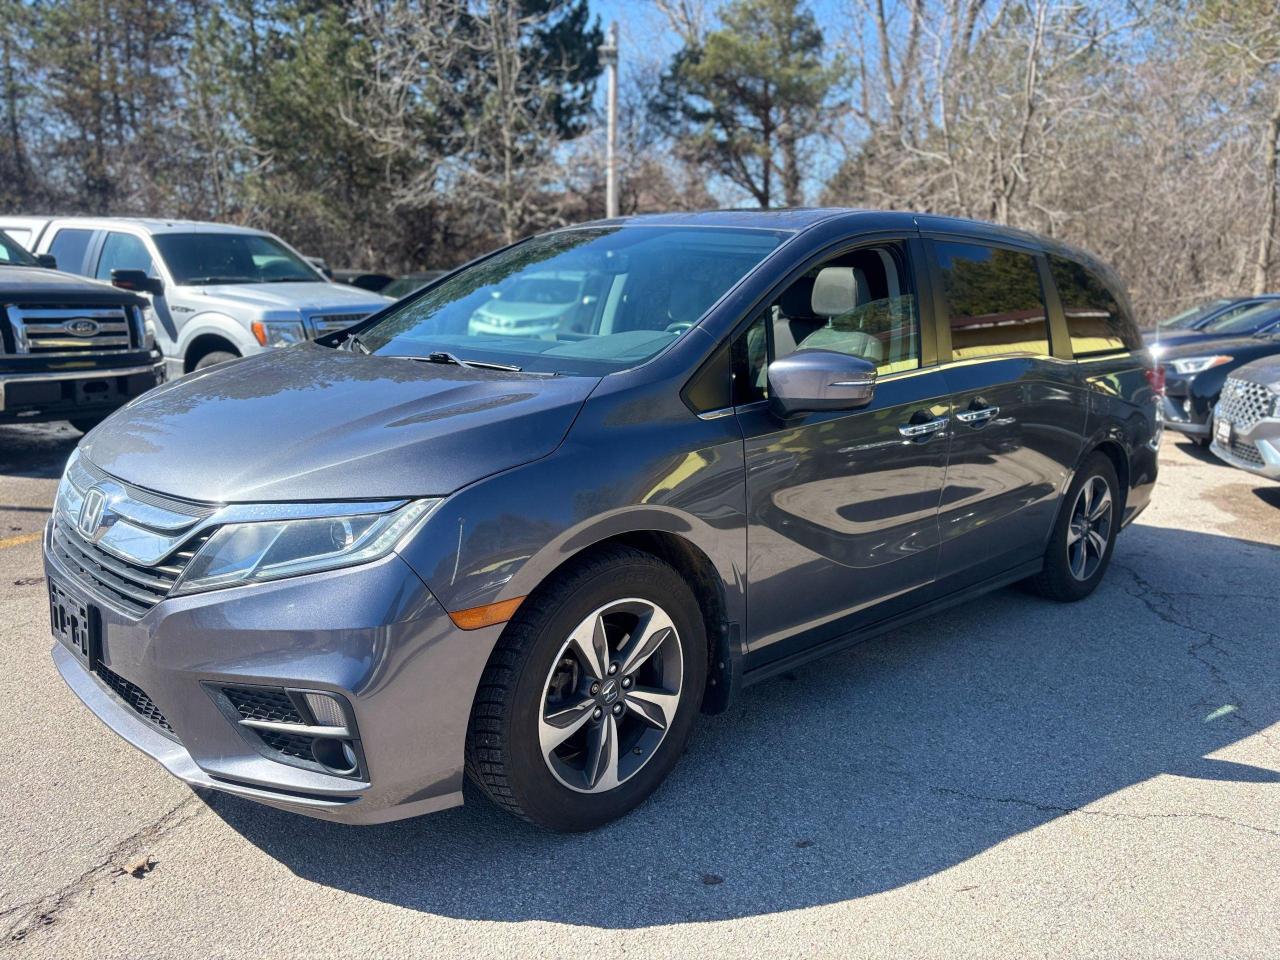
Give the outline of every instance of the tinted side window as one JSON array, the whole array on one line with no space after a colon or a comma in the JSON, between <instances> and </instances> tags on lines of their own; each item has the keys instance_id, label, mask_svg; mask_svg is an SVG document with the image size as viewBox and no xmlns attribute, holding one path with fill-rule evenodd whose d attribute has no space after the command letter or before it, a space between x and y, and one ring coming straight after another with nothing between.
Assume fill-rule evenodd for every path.
<instances>
[{"instance_id":1,"label":"tinted side window","mask_svg":"<svg viewBox=\"0 0 1280 960\"><path fill-rule=\"evenodd\" d=\"M1052 254L1047 257L1065 316L1073 352L1077 357L1110 352L1141 349L1142 342L1135 325L1121 301L1107 284L1097 275L1078 262Z\"/></svg>"},{"instance_id":2,"label":"tinted side window","mask_svg":"<svg viewBox=\"0 0 1280 960\"><path fill-rule=\"evenodd\" d=\"M130 234L112 232L108 234L103 246L95 275L97 279L110 280L112 269L126 269L141 270L151 276L155 276L154 264L142 240Z\"/></svg>"},{"instance_id":3,"label":"tinted side window","mask_svg":"<svg viewBox=\"0 0 1280 960\"><path fill-rule=\"evenodd\" d=\"M61 229L56 232L48 251L56 258L59 268L65 271L86 274L85 263L85 255L94 231L81 229Z\"/></svg>"},{"instance_id":4,"label":"tinted side window","mask_svg":"<svg viewBox=\"0 0 1280 960\"><path fill-rule=\"evenodd\" d=\"M1014 354L1048 355L1050 351L1047 318L1039 274L1034 256L1023 252L971 243L935 242L933 246L940 270L949 317L953 359Z\"/></svg>"}]
</instances>

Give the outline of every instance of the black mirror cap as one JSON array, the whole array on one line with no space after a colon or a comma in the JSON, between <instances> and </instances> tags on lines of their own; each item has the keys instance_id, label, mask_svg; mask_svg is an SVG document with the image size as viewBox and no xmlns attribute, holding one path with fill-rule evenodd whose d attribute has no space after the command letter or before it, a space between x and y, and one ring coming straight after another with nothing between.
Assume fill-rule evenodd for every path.
<instances>
[{"instance_id":1,"label":"black mirror cap","mask_svg":"<svg viewBox=\"0 0 1280 960\"><path fill-rule=\"evenodd\" d=\"M111 283L118 288L138 293L148 293L154 295L162 295L164 288L163 281L158 278L149 276L145 271L132 269L112 269L111 274Z\"/></svg>"},{"instance_id":2,"label":"black mirror cap","mask_svg":"<svg viewBox=\"0 0 1280 960\"><path fill-rule=\"evenodd\" d=\"M53 270L57 270L57 261L54 255L46 253L36 255L37 262L40 267Z\"/></svg>"},{"instance_id":3,"label":"black mirror cap","mask_svg":"<svg viewBox=\"0 0 1280 960\"><path fill-rule=\"evenodd\" d=\"M832 351L812 349L798 351L771 363L768 368L769 404L774 413L785 420L807 412L851 410L866 406L873 399L877 374L876 365L862 358Z\"/></svg>"}]
</instances>

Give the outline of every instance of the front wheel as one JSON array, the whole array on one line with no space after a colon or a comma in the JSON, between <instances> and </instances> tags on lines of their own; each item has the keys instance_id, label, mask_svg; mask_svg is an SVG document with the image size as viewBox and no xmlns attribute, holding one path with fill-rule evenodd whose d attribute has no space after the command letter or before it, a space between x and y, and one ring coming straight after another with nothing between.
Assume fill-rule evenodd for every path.
<instances>
[{"instance_id":1,"label":"front wheel","mask_svg":"<svg viewBox=\"0 0 1280 960\"><path fill-rule=\"evenodd\" d=\"M467 772L493 802L516 815L549 829L573 831L592 829L621 816L649 797L674 767L688 739L701 699L706 675L707 641L699 607L686 582L666 563L641 551L620 547L606 550L562 572L527 600L502 637L481 682L468 731Z\"/></svg>"},{"instance_id":2,"label":"front wheel","mask_svg":"<svg viewBox=\"0 0 1280 960\"><path fill-rule=\"evenodd\" d=\"M1043 570L1027 582L1031 588L1042 595L1061 602L1071 602L1083 599L1095 590L1109 564L1120 522L1120 490L1115 468L1105 455L1095 452L1077 473L1070 486L1046 551Z\"/></svg>"}]
</instances>

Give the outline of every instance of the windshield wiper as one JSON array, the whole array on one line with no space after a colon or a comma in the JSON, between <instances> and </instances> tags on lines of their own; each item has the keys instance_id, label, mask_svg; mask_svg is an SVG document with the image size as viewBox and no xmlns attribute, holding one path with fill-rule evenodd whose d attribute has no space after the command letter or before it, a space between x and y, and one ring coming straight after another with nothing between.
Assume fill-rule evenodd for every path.
<instances>
[{"instance_id":1,"label":"windshield wiper","mask_svg":"<svg viewBox=\"0 0 1280 960\"><path fill-rule=\"evenodd\" d=\"M180 282L187 285L206 285L229 284L251 283L256 282L253 278L247 277L227 277L209 276L203 277L189 278Z\"/></svg>"},{"instance_id":2,"label":"windshield wiper","mask_svg":"<svg viewBox=\"0 0 1280 960\"><path fill-rule=\"evenodd\" d=\"M358 334L350 334L340 346L344 347L351 352L359 352L366 355L370 354L371 352L367 345L362 341Z\"/></svg>"},{"instance_id":3,"label":"windshield wiper","mask_svg":"<svg viewBox=\"0 0 1280 960\"><path fill-rule=\"evenodd\" d=\"M515 365L496 363L492 362L462 359L449 352L439 351L428 354L424 357L409 357L409 359L425 362L456 365L464 367L490 369L512 372L521 372L522 368Z\"/></svg>"}]
</instances>

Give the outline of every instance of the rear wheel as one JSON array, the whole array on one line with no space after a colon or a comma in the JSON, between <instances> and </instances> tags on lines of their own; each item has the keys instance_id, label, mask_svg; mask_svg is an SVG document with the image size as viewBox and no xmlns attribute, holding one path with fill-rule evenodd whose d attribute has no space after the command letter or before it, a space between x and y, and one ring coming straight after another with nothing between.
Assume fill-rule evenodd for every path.
<instances>
[{"instance_id":1,"label":"rear wheel","mask_svg":"<svg viewBox=\"0 0 1280 960\"><path fill-rule=\"evenodd\" d=\"M700 703L706 674L706 639L701 614L691 590L675 570L649 554L621 547L609 549L563 572L527 600L502 637L481 682L468 731L467 767L469 775L498 806L539 825L565 831L592 829L625 814L651 794L673 768L688 739Z\"/></svg>"},{"instance_id":2,"label":"rear wheel","mask_svg":"<svg viewBox=\"0 0 1280 960\"><path fill-rule=\"evenodd\" d=\"M1120 524L1120 501L1119 485L1114 466L1104 454L1094 453L1077 473L1070 486L1046 552L1042 571L1027 582L1040 595L1063 602L1080 600L1092 593L1102 578L1109 563Z\"/></svg>"}]
</instances>

